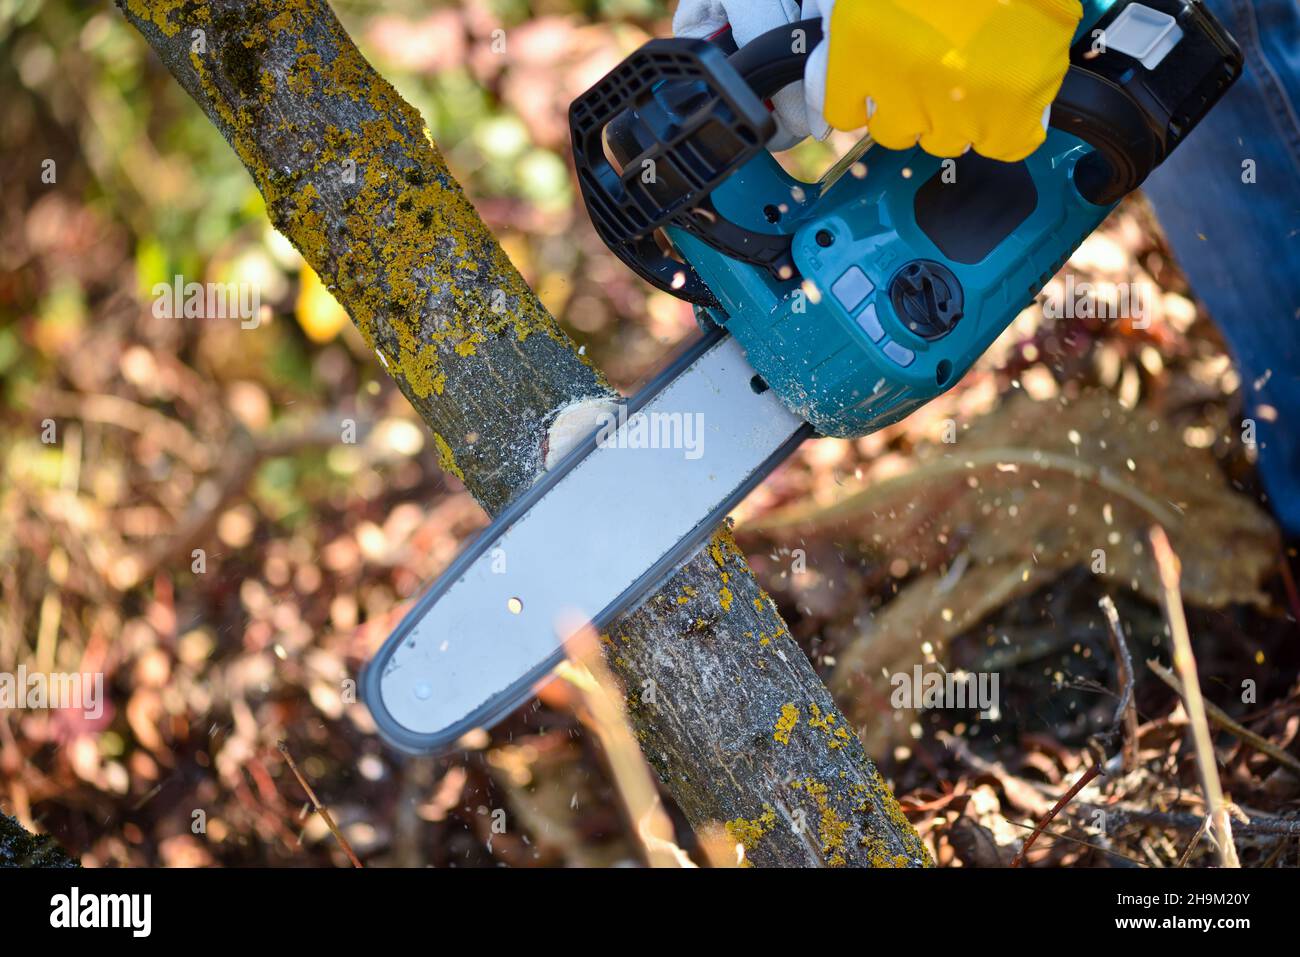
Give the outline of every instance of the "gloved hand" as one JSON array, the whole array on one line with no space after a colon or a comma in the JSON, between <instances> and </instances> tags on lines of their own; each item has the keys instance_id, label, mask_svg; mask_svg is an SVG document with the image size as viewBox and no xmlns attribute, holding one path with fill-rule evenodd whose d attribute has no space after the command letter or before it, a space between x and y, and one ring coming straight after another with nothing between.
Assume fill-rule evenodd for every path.
<instances>
[{"instance_id":1,"label":"gloved hand","mask_svg":"<svg viewBox=\"0 0 1300 957\"><path fill-rule=\"evenodd\" d=\"M970 147L984 155L1007 162L1022 159L1043 143L1050 109L1068 67L1068 48L1082 13L1079 0L805 0L802 13L793 9L793 0L682 0L673 23L678 35L707 36L729 21L738 44L791 20L821 17L825 39L812 51L805 72L803 111L789 101L793 87L774 99L780 132L769 146L775 150L796 143L806 130L823 136L828 126L848 130L866 126L877 143L890 149L902 149L917 145L938 156L958 156Z\"/></svg>"}]
</instances>

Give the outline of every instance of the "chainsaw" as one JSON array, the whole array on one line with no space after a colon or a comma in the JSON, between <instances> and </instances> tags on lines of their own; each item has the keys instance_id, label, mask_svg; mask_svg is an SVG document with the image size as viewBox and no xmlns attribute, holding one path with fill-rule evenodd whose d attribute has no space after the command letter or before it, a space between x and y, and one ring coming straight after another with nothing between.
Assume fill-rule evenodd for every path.
<instances>
[{"instance_id":1,"label":"chainsaw","mask_svg":"<svg viewBox=\"0 0 1300 957\"><path fill-rule=\"evenodd\" d=\"M595 230L616 256L651 285L693 303L702 334L677 360L506 509L417 602L364 671L362 693L385 740L408 753L445 751L470 729L488 726L521 704L564 656L564 645L581 630L609 625L695 554L724 516L807 438L862 436L902 419L952 386L1045 286L1084 239L1179 145L1240 75L1243 59L1234 41L1198 0L1087 0L1044 144L1024 161L1004 164L972 153L945 161L915 149L891 152L864 139L814 184L790 177L765 148L776 126L765 99L802 78L807 56L821 38L820 20L792 22L737 49L728 32L710 39L654 39L641 47L570 105L570 122L577 181Z\"/></svg>"}]
</instances>

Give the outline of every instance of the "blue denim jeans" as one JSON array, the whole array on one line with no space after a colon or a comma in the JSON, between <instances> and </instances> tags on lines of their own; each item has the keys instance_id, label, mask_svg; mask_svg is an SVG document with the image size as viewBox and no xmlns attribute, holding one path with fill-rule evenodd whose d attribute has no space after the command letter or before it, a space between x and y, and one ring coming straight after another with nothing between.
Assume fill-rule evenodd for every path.
<instances>
[{"instance_id":1,"label":"blue denim jeans","mask_svg":"<svg viewBox=\"0 0 1300 957\"><path fill-rule=\"evenodd\" d=\"M1278 520L1292 534L1300 534L1300 0L1207 0L1207 5L1235 37L1247 58L1244 75L1214 111L1150 179L1146 187L1172 248L1198 297L1205 303L1228 344L1241 372L1248 414L1255 419L1262 480ZM1255 183L1245 182L1243 163L1253 161Z\"/></svg>"}]
</instances>

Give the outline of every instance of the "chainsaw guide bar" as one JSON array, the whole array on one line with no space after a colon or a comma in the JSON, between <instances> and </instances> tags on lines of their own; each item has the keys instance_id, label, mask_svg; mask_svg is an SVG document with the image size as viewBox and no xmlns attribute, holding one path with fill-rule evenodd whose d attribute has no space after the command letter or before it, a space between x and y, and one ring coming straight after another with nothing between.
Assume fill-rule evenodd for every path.
<instances>
[{"instance_id":1,"label":"chainsaw guide bar","mask_svg":"<svg viewBox=\"0 0 1300 957\"><path fill-rule=\"evenodd\" d=\"M698 340L676 363L501 514L409 613L364 672L363 695L387 741L413 754L447 749L468 730L489 724L517 706L564 656L563 642L587 625L601 628L691 557L728 512L813 432L772 393L758 384L738 342L717 330Z\"/></svg>"}]
</instances>

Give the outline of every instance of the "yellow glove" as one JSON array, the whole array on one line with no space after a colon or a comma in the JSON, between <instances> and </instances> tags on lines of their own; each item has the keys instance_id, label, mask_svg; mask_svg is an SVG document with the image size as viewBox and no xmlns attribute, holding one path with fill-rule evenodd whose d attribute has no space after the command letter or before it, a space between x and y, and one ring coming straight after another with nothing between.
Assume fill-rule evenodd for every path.
<instances>
[{"instance_id":1,"label":"yellow glove","mask_svg":"<svg viewBox=\"0 0 1300 957\"><path fill-rule=\"evenodd\" d=\"M866 125L874 140L888 149L905 149L917 144L935 156L959 156L969 147L990 158L1011 162L1025 158L1044 142L1048 112L1068 68L1068 49L1083 12L1079 0L816 0L805 4L805 15L821 14L826 38L813 53L806 75L809 107L820 107L832 127L849 131Z\"/></svg>"}]
</instances>

